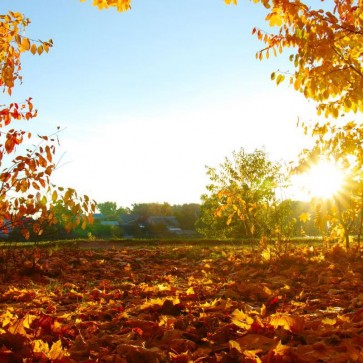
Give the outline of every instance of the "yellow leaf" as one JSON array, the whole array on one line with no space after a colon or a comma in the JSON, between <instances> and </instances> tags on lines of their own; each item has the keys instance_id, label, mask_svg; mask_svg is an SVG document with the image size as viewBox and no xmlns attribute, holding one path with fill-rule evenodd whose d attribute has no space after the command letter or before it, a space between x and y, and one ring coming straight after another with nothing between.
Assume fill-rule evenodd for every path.
<instances>
[{"instance_id":1,"label":"yellow leaf","mask_svg":"<svg viewBox=\"0 0 363 363\"><path fill-rule=\"evenodd\" d=\"M285 78L285 76L281 74L279 74L276 79L276 84L279 85Z\"/></svg>"},{"instance_id":2,"label":"yellow leaf","mask_svg":"<svg viewBox=\"0 0 363 363\"><path fill-rule=\"evenodd\" d=\"M268 248L264 249L261 253L261 256L267 261L271 259L271 252L270 248Z\"/></svg>"},{"instance_id":3,"label":"yellow leaf","mask_svg":"<svg viewBox=\"0 0 363 363\"><path fill-rule=\"evenodd\" d=\"M264 285L263 290L266 294L271 296L272 294L273 296L273 291L266 286L265 287Z\"/></svg>"},{"instance_id":4,"label":"yellow leaf","mask_svg":"<svg viewBox=\"0 0 363 363\"><path fill-rule=\"evenodd\" d=\"M281 341L279 341L273 350L274 354L277 356L284 356L290 349L290 347L285 345L281 344Z\"/></svg>"},{"instance_id":5,"label":"yellow leaf","mask_svg":"<svg viewBox=\"0 0 363 363\"><path fill-rule=\"evenodd\" d=\"M226 224L228 227L231 223L233 219L234 213L231 213L228 217L227 222L226 220Z\"/></svg>"},{"instance_id":6,"label":"yellow leaf","mask_svg":"<svg viewBox=\"0 0 363 363\"><path fill-rule=\"evenodd\" d=\"M260 310L260 314L263 318L266 314L266 306L263 304Z\"/></svg>"},{"instance_id":7,"label":"yellow leaf","mask_svg":"<svg viewBox=\"0 0 363 363\"><path fill-rule=\"evenodd\" d=\"M283 21L283 19L281 15L282 14L284 13L282 9L279 7L275 7L265 18L266 21L269 21L269 24L272 28L272 26L276 26L280 27L282 25Z\"/></svg>"},{"instance_id":8,"label":"yellow leaf","mask_svg":"<svg viewBox=\"0 0 363 363\"><path fill-rule=\"evenodd\" d=\"M238 309L237 309L232 312L232 320L231 318L232 323L239 327L244 329L247 330L250 328L254 321L254 319L247 314L242 311Z\"/></svg>"},{"instance_id":9,"label":"yellow leaf","mask_svg":"<svg viewBox=\"0 0 363 363\"><path fill-rule=\"evenodd\" d=\"M157 285L156 286L159 292L160 291L170 291L171 289L172 288L168 285L161 283Z\"/></svg>"},{"instance_id":10,"label":"yellow leaf","mask_svg":"<svg viewBox=\"0 0 363 363\"><path fill-rule=\"evenodd\" d=\"M266 20L269 20L269 25L272 26L281 26L282 24L282 18L278 13L274 12L268 15L271 15L267 17Z\"/></svg>"},{"instance_id":11,"label":"yellow leaf","mask_svg":"<svg viewBox=\"0 0 363 363\"><path fill-rule=\"evenodd\" d=\"M21 47L22 51L28 51L30 48L30 42L28 38L24 37L22 37L21 43Z\"/></svg>"},{"instance_id":12,"label":"yellow leaf","mask_svg":"<svg viewBox=\"0 0 363 363\"><path fill-rule=\"evenodd\" d=\"M332 319L327 317L323 319L322 318L322 323L326 325L334 325L336 324L336 320L337 319L333 318Z\"/></svg>"},{"instance_id":13,"label":"yellow leaf","mask_svg":"<svg viewBox=\"0 0 363 363\"><path fill-rule=\"evenodd\" d=\"M2 320L3 319L2 323L2 327L4 327L11 323L14 319L15 318L13 314L8 310L7 309L5 313L1 315Z\"/></svg>"},{"instance_id":14,"label":"yellow leaf","mask_svg":"<svg viewBox=\"0 0 363 363\"><path fill-rule=\"evenodd\" d=\"M302 213L301 215L300 213L299 220L304 223L305 223L310 220L311 216L311 214L309 213Z\"/></svg>"},{"instance_id":15,"label":"yellow leaf","mask_svg":"<svg viewBox=\"0 0 363 363\"><path fill-rule=\"evenodd\" d=\"M231 349L235 349L240 353L242 353L242 350L240 345L237 341L233 340L230 340L229 343L229 348Z\"/></svg>"},{"instance_id":16,"label":"yellow leaf","mask_svg":"<svg viewBox=\"0 0 363 363\"><path fill-rule=\"evenodd\" d=\"M23 324L24 327L30 329L30 327L31 323L38 317L36 315L28 314L27 313L24 317Z\"/></svg>"},{"instance_id":17,"label":"yellow leaf","mask_svg":"<svg viewBox=\"0 0 363 363\"><path fill-rule=\"evenodd\" d=\"M69 199L70 200L71 198L73 193L72 189L67 189L66 193L65 194L63 200L64 198L65 203L67 203Z\"/></svg>"},{"instance_id":18,"label":"yellow leaf","mask_svg":"<svg viewBox=\"0 0 363 363\"><path fill-rule=\"evenodd\" d=\"M56 202L58 198L58 194L56 190L54 190L52 194L52 202L55 203Z\"/></svg>"},{"instance_id":19,"label":"yellow leaf","mask_svg":"<svg viewBox=\"0 0 363 363\"><path fill-rule=\"evenodd\" d=\"M31 52L34 56L37 52L37 46L34 44L33 43L30 49Z\"/></svg>"},{"instance_id":20,"label":"yellow leaf","mask_svg":"<svg viewBox=\"0 0 363 363\"><path fill-rule=\"evenodd\" d=\"M34 340L33 343L33 352L36 353L44 353L44 355L48 356L49 350L49 348L48 343L45 342L41 340Z\"/></svg>"}]
</instances>

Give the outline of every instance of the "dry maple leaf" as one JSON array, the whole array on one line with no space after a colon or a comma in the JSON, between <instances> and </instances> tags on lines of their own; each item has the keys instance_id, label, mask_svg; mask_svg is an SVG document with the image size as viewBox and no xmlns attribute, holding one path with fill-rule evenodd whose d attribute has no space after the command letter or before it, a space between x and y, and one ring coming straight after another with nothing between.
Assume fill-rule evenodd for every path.
<instances>
[{"instance_id":1,"label":"dry maple leaf","mask_svg":"<svg viewBox=\"0 0 363 363\"><path fill-rule=\"evenodd\" d=\"M231 318L232 323L241 328L246 330L250 329L250 328L254 321L254 319L247 314L242 311L238 309L237 309L232 312L232 320Z\"/></svg>"},{"instance_id":2,"label":"dry maple leaf","mask_svg":"<svg viewBox=\"0 0 363 363\"><path fill-rule=\"evenodd\" d=\"M269 323L275 328L282 327L283 329L291 331L293 333L297 334L301 332L303 330L304 326L304 318L300 316L294 316L283 313L282 313L271 314Z\"/></svg>"}]
</instances>

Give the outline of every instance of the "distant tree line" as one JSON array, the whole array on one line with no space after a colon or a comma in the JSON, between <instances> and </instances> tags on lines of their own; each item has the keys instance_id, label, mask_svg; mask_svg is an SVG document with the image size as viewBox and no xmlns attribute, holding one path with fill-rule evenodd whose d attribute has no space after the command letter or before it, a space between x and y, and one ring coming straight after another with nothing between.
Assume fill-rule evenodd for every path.
<instances>
[{"instance_id":1,"label":"distant tree line","mask_svg":"<svg viewBox=\"0 0 363 363\"><path fill-rule=\"evenodd\" d=\"M105 216L107 220L117 220L121 217L127 215L132 215L139 216L144 219L151 216L174 216L178 222L180 228L186 230L194 230L196 222L200 216L200 205L195 203L184 204L180 205L171 205L168 203L145 203L133 204L130 208L118 207L115 202L106 201L108 202L98 203L97 206L98 210Z\"/></svg>"},{"instance_id":2,"label":"distant tree line","mask_svg":"<svg viewBox=\"0 0 363 363\"><path fill-rule=\"evenodd\" d=\"M189 238L224 239L242 240L252 238L242 227L242 223L237 219L227 224L228 215L217 217L214 212L213 199L206 198L202 204L193 203L180 205L171 205L167 203L146 203L136 204L129 208L118 207L115 202L103 202L98 205L102 215L101 219L96 216L93 224L88 225L86 229L76 228L70 233L66 232L62 219L55 225L49 226L45 230L42 240L61 239L70 239L84 238L88 239L117 238ZM308 202L285 200L279 206L278 213L273 214L280 217L280 226L285 234L289 227L289 237L317 236L321 232L316 228L313 218L304 222L300 221L299 216L304 213L314 213L312 205ZM179 233L168 231L168 218L172 223L176 220L175 226ZM17 231L13 231L8 237L13 240L21 240L21 236ZM256 228L255 237L261 237L262 231ZM132 221L128 224L122 222L128 218ZM31 240L39 240L39 237L33 236ZM154 222L147 224L149 219ZM155 219L161 221L155 223Z\"/></svg>"},{"instance_id":3,"label":"distant tree line","mask_svg":"<svg viewBox=\"0 0 363 363\"><path fill-rule=\"evenodd\" d=\"M88 225L84 230L81 227L73 229L70 233L66 231L65 224L69 218L64 219L64 215L67 211L60 205L55 209L56 213L57 223L53 225L44 226L44 232L42 237L30 235L30 240L69 239L86 238L152 238L201 237L195 228L196 222L200 217L200 205L196 203L191 203L179 205L171 205L168 203L144 203L134 204L130 207L119 207L116 202L111 201L107 201L97 204L97 208L100 213L95 213L93 223ZM7 237L10 240L21 240L23 239L18 230L12 230ZM31 219L27 223L32 224Z\"/></svg>"}]
</instances>

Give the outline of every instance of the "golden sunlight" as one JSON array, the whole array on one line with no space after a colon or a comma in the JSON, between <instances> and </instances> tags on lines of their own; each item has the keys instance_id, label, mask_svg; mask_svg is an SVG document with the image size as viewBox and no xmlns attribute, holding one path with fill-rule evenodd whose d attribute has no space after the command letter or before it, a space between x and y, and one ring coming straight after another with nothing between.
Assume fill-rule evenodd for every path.
<instances>
[{"instance_id":1,"label":"golden sunlight","mask_svg":"<svg viewBox=\"0 0 363 363\"><path fill-rule=\"evenodd\" d=\"M318 164L314 165L305 173L301 175L301 180L304 185L305 191L312 197L328 199L333 197L342 187L344 180L344 174L342 170L336 165L326 161L320 161Z\"/></svg>"}]
</instances>

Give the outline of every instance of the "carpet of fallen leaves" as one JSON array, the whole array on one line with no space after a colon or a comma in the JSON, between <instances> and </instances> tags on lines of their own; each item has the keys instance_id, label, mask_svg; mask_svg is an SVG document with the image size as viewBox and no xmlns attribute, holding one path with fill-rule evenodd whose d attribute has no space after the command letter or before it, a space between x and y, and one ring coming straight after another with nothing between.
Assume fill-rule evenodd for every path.
<instances>
[{"instance_id":1,"label":"carpet of fallen leaves","mask_svg":"<svg viewBox=\"0 0 363 363\"><path fill-rule=\"evenodd\" d=\"M363 362L363 260L361 255L348 255L340 248L325 251L300 248L277 259L266 261L258 252L234 247L203 247L182 245L151 248L134 248L124 247L103 249L62 248L8 249L0 251L0 275L2 279L0 299L0 362L28 363L39 362L115 362L119 363L260 362Z\"/></svg>"}]
</instances>

